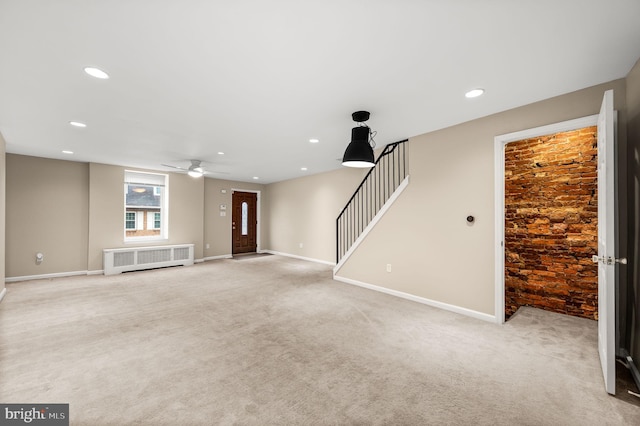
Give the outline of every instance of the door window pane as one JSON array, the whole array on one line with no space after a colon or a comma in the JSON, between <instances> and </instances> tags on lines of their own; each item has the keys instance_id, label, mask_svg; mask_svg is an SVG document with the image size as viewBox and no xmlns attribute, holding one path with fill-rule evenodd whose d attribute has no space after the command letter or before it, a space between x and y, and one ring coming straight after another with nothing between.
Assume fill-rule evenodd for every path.
<instances>
[{"instance_id":1,"label":"door window pane","mask_svg":"<svg viewBox=\"0 0 640 426\"><path fill-rule=\"evenodd\" d=\"M242 206L242 225L241 232L243 236L249 235L248 234L248 206L247 202L243 202L241 208Z\"/></svg>"}]
</instances>

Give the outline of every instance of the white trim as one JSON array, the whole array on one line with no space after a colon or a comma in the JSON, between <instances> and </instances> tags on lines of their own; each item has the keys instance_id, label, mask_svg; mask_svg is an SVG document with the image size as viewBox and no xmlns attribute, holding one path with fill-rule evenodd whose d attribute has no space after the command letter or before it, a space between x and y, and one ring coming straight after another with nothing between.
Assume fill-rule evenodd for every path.
<instances>
[{"instance_id":1,"label":"white trim","mask_svg":"<svg viewBox=\"0 0 640 426\"><path fill-rule=\"evenodd\" d=\"M495 234L494 245L495 267L494 271L495 277L495 316L496 322L501 324L505 322L504 299L505 284L504 273L504 258L505 254L503 245L505 232L504 227L504 187L505 147L508 143L530 138L564 132L597 125L598 114L530 129L497 136L494 139L494 191L495 197L494 201L495 211Z\"/></svg>"},{"instance_id":2,"label":"white trim","mask_svg":"<svg viewBox=\"0 0 640 426\"><path fill-rule=\"evenodd\" d=\"M6 288L3 288L1 292L0 290L0 302L2 302L2 300L3 300L5 296L7 291L6 292Z\"/></svg>"},{"instance_id":3,"label":"white trim","mask_svg":"<svg viewBox=\"0 0 640 426\"><path fill-rule=\"evenodd\" d=\"M134 245L138 245L142 243L149 242L153 243L155 242L160 243L161 246L163 242L167 243L170 239L162 237L155 235L157 236L147 236L131 237L127 240L123 241L124 246Z\"/></svg>"},{"instance_id":4,"label":"white trim","mask_svg":"<svg viewBox=\"0 0 640 426\"><path fill-rule=\"evenodd\" d=\"M87 275L89 276L94 275L104 275L104 270L90 270L92 271L87 271Z\"/></svg>"},{"instance_id":5,"label":"white trim","mask_svg":"<svg viewBox=\"0 0 640 426\"><path fill-rule=\"evenodd\" d=\"M336 276L334 276L334 280L353 285L380 292L434 307L477 319L489 322L496 322L495 316L450 304L440 302L403 292L354 280L347 278Z\"/></svg>"},{"instance_id":6,"label":"white trim","mask_svg":"<svg viewBox=\"0 0 640 426\"><path fill-rule=\"evenodd\" d=\"M14 282L32 280L44 279L64 277L83 275L87 275L89 271L83 270L85 271L75 271L56 273L45 274L24 276L13 277L9 277L5 278L5 282L9 283Z\"/></svg>"},{"instance_id":7,"label":"white trim","mask_svg":"<svg viewBox=\"0 0 640 426\"><path fill-rule=\"evenodd\" d=\"M205 259L204 261L204 258L200 259L194 259L194 264L203 263L204 263Z\"/></svg>"},{"instance_id":8,"label":"white trim","mask_svg":"<svg viewBox=\"0 0 640 426\"><path fill-rule=\"evenodd\" d=\"M226 255L221 255L206 257L202 260L204 261L208 261L224 259L231 259L233 258L232 254L224 254Z\"/></svg>"},{"instance_id":9,"label":"white trim","mask_svg":"<svg viewBox=\"0 0 640 426\"><path fill-rule=\"evenodd\" d=\"M365 228L356 240L340 260L338 264L334 267L333 271L334 277L341 268L364 240L368 234L376 225L383 216L390 208L404 190L409 185L409 175L407 175L394 192L371 221Z\"/></svg>"},{"instance_id":10,"label":"white trim","mask_svg":"<svg viewBox=\"0 0 640 426\"><path fill-rule=\"evenodd\" d=\"M261 190L253 190L247 189L231 188L231 203L232 207L231 216L233 215L233 193L237 191L238 192L257 193L256 208L256 222L257 220L256 229L256 252L261 252ZM233 248L233 241L231 241L231 248ZM232 216L229 220L232 222Z\"/></svg>"},{"instance_id":11,"label":"white trim","mask_svg":"<svg viewBox=\"0 0 640 426\"><path fill-rule=\"evenodd\" d=\"M298 259L317 263L333 266L335 266L335 263L319 259L312 258L291 254L276 251L272 250L264 250L260 253L265 253Z\"/></svg>"}]
</instances>

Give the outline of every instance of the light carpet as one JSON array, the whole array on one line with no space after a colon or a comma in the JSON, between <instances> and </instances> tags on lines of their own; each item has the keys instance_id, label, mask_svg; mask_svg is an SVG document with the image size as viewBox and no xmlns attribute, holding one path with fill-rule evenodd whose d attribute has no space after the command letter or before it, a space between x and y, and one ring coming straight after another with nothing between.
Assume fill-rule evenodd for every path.
<instances>
[{"instance_id":1,"label":"light carpet","mask_svg":"<svg viewBox=\"0 0 640 426\"><path fill-rule=\"evenodd\" d=\"M70 403L71 425L194 425L215 424L272 425L280 424L321 425L355 424L368 425L639 425L640 409L605 394L598 358L596 322L528 308L521 309L506 325L496 325L384 294L332 281L329 266L274 255L242 260L218 260L192 266L118 275L75 277L7 284L7 294L0 306L0 402Z\"/></svg>"}]
</instances>

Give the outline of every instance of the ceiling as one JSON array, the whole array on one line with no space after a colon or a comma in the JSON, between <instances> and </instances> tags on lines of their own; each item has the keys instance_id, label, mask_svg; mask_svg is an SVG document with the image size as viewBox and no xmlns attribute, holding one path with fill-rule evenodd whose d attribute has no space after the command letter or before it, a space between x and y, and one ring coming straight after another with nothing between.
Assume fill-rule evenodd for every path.
<instances>
[{"instance_id":1,"label":"ceiling","mask_svg":"<svg viewBox=\"0 0 640 426\"><path fill-rule=\"evenodd\" d=\"M386 1L344 0L304 1L126 0L0 0L0 130L7 143L7 153L171 171L160 164L188 167L191 159L201 159L207 169L223 172L212 177L268 183L336 169L350 138L351 113L362 109L372 112L368 123L377 133L378 146L625 76L640 56L640 0L404 0ZM107 81L90 77L82 70L88 66L98 67L111 75ZM464 93L479 86L487 91L480 98L466 99ZM69 126L73 120L86 123L86 129Z\"/></svg>"}]
</instances>

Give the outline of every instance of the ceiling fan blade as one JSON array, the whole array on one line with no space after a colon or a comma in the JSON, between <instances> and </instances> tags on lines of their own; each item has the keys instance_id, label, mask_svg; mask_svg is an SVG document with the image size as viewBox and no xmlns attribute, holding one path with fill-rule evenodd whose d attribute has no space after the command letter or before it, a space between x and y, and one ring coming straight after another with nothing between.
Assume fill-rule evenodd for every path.
<instances>
[{"instance_id":1,"label":"ceiling fan blade","mask_svg":"<svg viewBox=\"0 0 640 426\"><path fill-rule=\"evenodd\" d=\"M182 167L176 166L165 164L160 164L163 166L180 170L184 171L188 171L188 169Z\"/></svg>"},{"instance_id":2,"label":"ceiling fan blade","mask_svg":"<svg viewBox=\"0 0 640 426\"><path fill-rule=\"evenodd\" d=\"M206 174L231 174L228 172L216 171L210 170L204 170L203 173Z\"/></svg>"}]
</instances>

